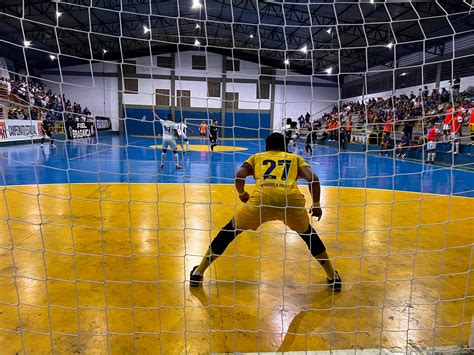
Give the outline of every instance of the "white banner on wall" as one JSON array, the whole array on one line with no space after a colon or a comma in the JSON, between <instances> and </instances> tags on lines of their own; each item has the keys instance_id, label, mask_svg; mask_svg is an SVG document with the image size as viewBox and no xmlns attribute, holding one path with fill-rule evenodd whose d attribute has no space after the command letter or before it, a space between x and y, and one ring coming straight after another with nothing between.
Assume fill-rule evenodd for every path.
<instances>
[{"instance_id":1,"label":"white banner on wall","mask_svg":"<svg viewBox=\"0 0 474 355\"><path fill-rule=\"evenodd\" d=\"M21 141L34 139L38 139L42 137L41 133L41 121L23 120L0 120L0 142L15 141Z\"/></svg>"}]
</instances>

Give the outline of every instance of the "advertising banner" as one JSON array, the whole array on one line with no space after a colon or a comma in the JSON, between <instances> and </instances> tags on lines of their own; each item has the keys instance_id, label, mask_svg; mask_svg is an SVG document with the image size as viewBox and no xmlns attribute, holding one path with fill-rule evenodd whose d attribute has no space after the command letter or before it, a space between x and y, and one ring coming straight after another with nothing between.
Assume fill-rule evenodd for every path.
<instances>
[{"instance_id":1,"label":"advertising banner","mask_svg":"<svg viewBox=\"0 0 474 355\"><path fill-rule=\"evenodd\" d=\"M66 124L66 131L68 139L72 139L85 138L92 137L96 135L94 122L83 122L67 121Z\"/></svg>"},{"instance_id":2,"label":"advertising banner","mask_svg":"<svg viewBox=\"0 0 474 355\"><path fill-rule=\"evenodd\" d=\"M96 127L98 131L109 130L111 129L111 122L110 118L101 116L97 116L95 117Z\"/></svg>"},{"instance_id":3,"label":"advertising banner","mask_svg":"<svg viewBox=\"0 0 474 355\"><path fill-rule=\"evenodd\" d=\"M42 137L41 132L41 121L27 120L0 120L0 142L15 141L21 141L35 139L39 139Z\"/></svg>"}]
</instances>

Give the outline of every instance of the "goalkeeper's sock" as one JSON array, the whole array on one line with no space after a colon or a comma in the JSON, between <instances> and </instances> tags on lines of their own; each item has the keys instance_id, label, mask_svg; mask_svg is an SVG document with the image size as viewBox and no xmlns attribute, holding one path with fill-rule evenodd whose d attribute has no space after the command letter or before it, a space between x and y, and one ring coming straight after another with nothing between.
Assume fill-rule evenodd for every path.
<instances>
[{"instance_id":1,"label":"goalkeeper's sock","mask_svg":"<svg viewBox=\"0 0 474 355\"><path fill-rule=\"evenodd\" d=\"M176 164L176 166L179 166L179 155L178 154L174 154L173 153Z\"/></svg>"},{"instance_id":2,"label":"goalkeeper's sock","mask_svg":"<svg viewBox=\"0 0 474 355\"><path fill-rule=\"evenodd\" d=\"M187 152L188 151L190 150L190 146L189 141L186 141Z\"/></svg>"},{"instance_id":3,"label":"goalkeeper's sock","mask_svg":"<svg viewBox=\"0 0 474 355\"><path fill-rule=\"evenodd\" d=\"M164 162L166 157L166 153L162 153L161 156L161 165L164 165Z\"/></svg>"}]
</instances>

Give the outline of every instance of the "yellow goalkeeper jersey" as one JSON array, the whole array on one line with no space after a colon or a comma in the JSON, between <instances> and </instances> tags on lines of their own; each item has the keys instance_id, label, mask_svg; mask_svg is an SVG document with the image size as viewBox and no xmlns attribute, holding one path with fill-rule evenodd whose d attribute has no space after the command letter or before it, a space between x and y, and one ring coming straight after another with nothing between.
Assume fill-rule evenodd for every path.
<instances>
[{"instance_id":1,"label":"yellow goalkeeper jersey","mask_svg":"<svg viewBox=\"0 0 474 355\"><path fill-rule=\"evenodd\" d=\"M260 153L254 154L244 162L243 166L251 171L255 179L256 183L255 192L259 192L266 195L276 195L285 196L297 194L301 194L297 186L298 169L309 165L304 159L294 154L278 151L267 151Z\"/></svg>"}]
</instances>

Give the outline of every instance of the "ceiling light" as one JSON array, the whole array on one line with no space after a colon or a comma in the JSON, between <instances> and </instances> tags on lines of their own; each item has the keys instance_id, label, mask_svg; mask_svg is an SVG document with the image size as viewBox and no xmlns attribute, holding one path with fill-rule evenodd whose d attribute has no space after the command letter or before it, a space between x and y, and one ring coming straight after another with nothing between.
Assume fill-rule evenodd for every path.
<instances>
[{"instance_id":1,"label":"ceiling light","mask_svg":"<svg viewBox=\"0 0 474 355\"><path fill-rule=\"evenodd\" d=\"M198 24L196 24L195 27L196 29L200 29L202 27Z\"/></svg>"},{"instance_id":2,"label":"ceiling light","mask_svg":"<svg viewBox=\"0 0 474 355\"><path fill-rule=\"evenodd\" d=\"M252 40L254 38L253 34L250 34L249 38L250 37Z\"/></svg>"},{"instance_id":3,"label":"ceiling light","mask_svg":"<svg viewBox=\"0 0 474 355\"><path fill-rule=\"evenodd\" d=\"M374 3L374 0L369 0L370 3Z\"/></svg>"},{"instance_id":4,"label":"ceiling light","mask_svg":"<svg viewBox=\"0 0 474 355\"><path fill-rule=\"evenodd\" d=\"M331 34L332 30L332 28L329 28L329 29L325 31L329 34Z\"/></svg>"},{"instance_id":5,"label":"ceiling light","mask_svg":"<svg viewBox=\"0 0 474 355\"><path fill-rule=\"evenodd\" d=\"M330 67L325 70L325 71L327 74L331 74L333 69L331 68L333 67Z\"/></svg>"},{"instance_id":6,"label":"ceiling light","mask_svg":"<svg viewBox=\"0 0 474 355\"><path fill-rule=\"evenodd\" d=\"M59 18L62 14L62 12L56 11L56 17Z\"/></svg>"},{"instance_id":7,"label":"ceiling light","mask_svg":"<svg viewBox=\"0 0 474 355\"><path fill-rule=\"evenodd\" d=\"M307 49L308 50L306 45L304 46L300 49L301 52L306 53L307 53Z\"/></svg>"},{"instance_id":8,"label":"ceiling light","mask_svg":"<svg viewBox=\"0 0 474 355\"><path fill-rule=\"evenodd\" d=\"M23 44L25 47L29 47L31 45L31 41L29 41L25 40L23 43Z\"/></svg>"},{"instance_id":9,"label":"ceiling light","mask_svg":"<svg viewBox=\"0 0 474 355\"><path fill-rule=\"evenodd\" d=\"M49 56L52 61L56 59L56 56L55 56L51 54L50 56Z\"/></svg>"},{"instance_id":10,"label":"ceiling light","mask_svg":"<svg viewBox=\"0 0 474 355\"><path fill-rule=\"evenodd\" d=\"M108 51L105 49L103 49L102 53L103 51L103 54L106 54Z\"/></svg>"},{"instance_id":11,"label":"ceiling light","mask_svg":"<svg viewBox=\"0 0 474 355\"><path fill-rule=\"evenodd\" d=\"M198 39L195 39L194 46L197 46L195 47L200 46L201 43L200 42Z\"/></svg>"},{"instance_id":12,"label":"ceiling light","mask_svg":"<svg viewBox=\"0 0 474 355\"><path fill-rule=\"evenodd\" d=\"M289 59L285 59L284 62L285 65L289 65L290 63Z\"/></svg>"},{"instance_id":13,"label":"ceiling light","mask_svg":"<svg viewBox=\"0 0 474 355\"><path fill-rule=\"evenodd\" d=\"M151 31L150 28L149 28L145 25L143 26L144 34L150 33L149 32Z\"/></svg>"},{"instance_id":14,"label":"ceiling light","mask_svg":"<svg viewBox=\"0 0 474 355\"><path fill-rule=\"evenodd\" d=\"M401 76L406 76L407 74L408 73L404 72L399 75Z\"/></svg>"},{"instance_id":15,"label":"ceiling light","mask_svg":"<svg viewBox=\"0 0 474 355\"><path fill-rule=\"evenodd\" d=\"M193 9L197 9L202 7L202 5L200 1L201 0L193 0L192 7Z\"/></svg>"},{"instance_id":16,"label":"ceiling light","mask_svg":"<svg viewBox=\"0 0 474 355\"><path fill-rule=\"evenodd\" d=\"M394 44L392 43L394 42L391 42L387 44L387 46L390 50L392 48Z\"/></svg>"}]
</instances>

